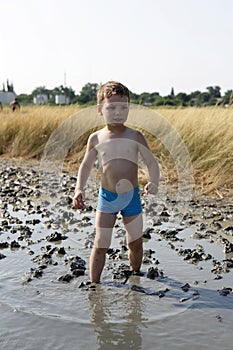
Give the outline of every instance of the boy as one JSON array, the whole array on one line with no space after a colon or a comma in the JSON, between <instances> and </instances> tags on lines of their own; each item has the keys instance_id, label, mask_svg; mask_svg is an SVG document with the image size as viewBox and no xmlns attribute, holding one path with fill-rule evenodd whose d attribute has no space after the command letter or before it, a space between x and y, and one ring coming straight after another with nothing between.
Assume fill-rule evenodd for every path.
<instances>
[{"instance_id":1,"label":"boy","mask_svg":"<svg viewBox=\"0 0 233 350\"><path fill-rule=\"evenodd\" d=\"M148 169L149 175L149 181L144 189L146 193L156 194L158 190L159 174L159 168L158 163L149 149L146 141L141 132L125 126L129 111L129 104L130 100L128 88L118 82L110 81L101 86L97 94L98 112L104 118L106 125L103 129L97 131L90 135L88 141L85 155L79 169L73 204L75 209L85 209L84 190L87 180L97 156L98 156L101 170L101 186L99 192L99 199L96 214L96 235L90 258L90 276L91 282L99 282L105 262L106 253L111 243L111 237L116 218L117 213L121 212L123 218L123 222L127 233L127 240L129 251L128 255L130 263L130 269L139 273L143 255L142 238L143 233L142 210L139 194L138 179L138 153L140 153Z\"/></svg>"}]
</instances>

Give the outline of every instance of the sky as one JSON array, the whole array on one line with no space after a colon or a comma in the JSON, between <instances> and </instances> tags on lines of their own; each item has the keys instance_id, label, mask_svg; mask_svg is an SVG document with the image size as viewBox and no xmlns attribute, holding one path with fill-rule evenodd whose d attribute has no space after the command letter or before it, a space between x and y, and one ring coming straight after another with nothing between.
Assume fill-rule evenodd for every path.
<instances>
[{"instance_id":1,"label":"sky","mask_svg":"<svg viewBox=\"0 0 233 350\"><path fill-rule=\"evenodd\" d=\"M232 70L233 54L233 0L87 0L0 0L1 17L0 22L0 91L7 79L13 82L16 94L26 93L30 94L36 87L45 86L49 89L62 85L74 88L76 95L86 83L103 83L109 80L122 81L133 93L158 92L163 96L168 95L173 87L175 92L205 91L207 86L220 86L222 93L233 88L233 74Z\"/></svg>"}]
</instances>

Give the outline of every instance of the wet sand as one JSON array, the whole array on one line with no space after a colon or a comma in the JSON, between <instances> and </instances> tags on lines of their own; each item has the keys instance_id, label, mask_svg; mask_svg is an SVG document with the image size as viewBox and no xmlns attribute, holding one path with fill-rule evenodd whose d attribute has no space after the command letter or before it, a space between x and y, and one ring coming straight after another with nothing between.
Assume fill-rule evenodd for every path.
<instances>
[{"instance_id":1,"label":"wet sand","mask_svg":"<svg viewBox=\"0 0 233 350\"><path fill-rule=\"evenodd\" d=\"M140 276L130 274L124 228L119 215L113 234L112 245L108 252L101 284L91 285L88 278L89 258L95 232L94 227L95 208L98 188L92 182L87 189L87 209L83 212L72 210L71 203L76 180L74 175L64 171L58 183L47 173L48 181L39 172L39 165L35 163L22 164L2 160L0 168L0 230L1 300L0 343L2 349L12 349L17 346L21 349L44 348L61 349L64 345L68 349L78 348L103 349L165 349L194 349L198 347L202 349L230 349L232 329L233 273L233 208L231 199L222 199L215 196L194 196L189 205L182 208L172 193L168 194L161 210L154 201L142 195L144 215L144 257Z\"/></svg>"}]
</instances>

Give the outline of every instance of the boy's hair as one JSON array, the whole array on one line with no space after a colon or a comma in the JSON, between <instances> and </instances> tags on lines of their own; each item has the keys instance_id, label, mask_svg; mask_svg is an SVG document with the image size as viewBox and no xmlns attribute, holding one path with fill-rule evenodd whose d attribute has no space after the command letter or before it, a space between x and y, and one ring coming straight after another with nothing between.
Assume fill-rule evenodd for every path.
<instances>
[{"instance_id":1,"label":"boy's hair","mask_svg":"<svg viewBox=\"0 0 233 350\"><path fill-rule=\"evenodd\" d=\"M113 95L127 96L128 98L128 102L130 102L130 97L128 88L122 84L118 82L114 81L110 81L106 83L102 85L101 85L97 93L97 104L101 104L104 100L105 98L109 98Z\"/></svg>"}]
</instances>

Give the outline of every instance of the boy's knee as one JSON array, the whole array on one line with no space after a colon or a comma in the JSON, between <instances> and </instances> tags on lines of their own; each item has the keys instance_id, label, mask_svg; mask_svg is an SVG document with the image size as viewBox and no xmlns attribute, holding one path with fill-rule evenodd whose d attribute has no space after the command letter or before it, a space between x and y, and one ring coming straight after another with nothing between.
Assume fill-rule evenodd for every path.
<instances>
[{"instance_id":1,"label":"boy's knee","mask_svg":"<svg viewBox=\"0 0 233 350\"><path fill-rule=\"evenodd\" d=\"M107 253L108 249L109 248L103 248L94 246L93 249L94 252L98 255L102 255Z\"/></svg>"}]
</instances>

